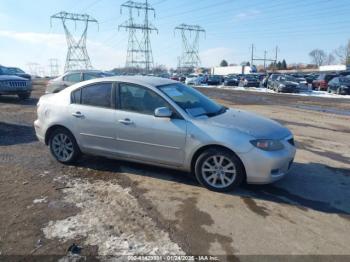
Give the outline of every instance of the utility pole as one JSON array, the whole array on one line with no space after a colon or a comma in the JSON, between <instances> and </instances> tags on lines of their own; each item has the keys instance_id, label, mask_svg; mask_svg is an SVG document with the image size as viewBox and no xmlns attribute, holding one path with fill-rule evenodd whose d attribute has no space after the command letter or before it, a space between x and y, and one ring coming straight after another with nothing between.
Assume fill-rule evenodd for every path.
<instances>
[{"instance_id":1,"label":"utility pole","mask_svg":"<svg viewBox=\"0 0 350 262\"><path fill-rule=\"evenodd\" d=\"M279 49L277 45L276 47L275 52L275 58L274 65L275 71L277 68L278 53Z\"/></svg>"},{"instance_id":2,"label":"utility pole","mask_svg":"<svg viewBox=\"0 0 350 262\"><path fill-rule=\"evenodd\" d=\"M59 68L58 59L54 58L50 58L49 60L50 74L51 77L55 77L59 75Z\"/></svg>"},{"instance_id":3,"label":"utility pole","mask_svg":"<svg viewBox=\"0 0 350 262\"><path fill-rule=\"evenodd\" d=\"M89 23L96 23L98 26L98 21L94 18L89 15L85 14L80 14L68 13L63 11L51 16L51 26L52 24L52 20L55 19L61 20L65 32L68 49L67 54L65 66L64 70L66 71L80 69L92 69L91 61L88 54L86 46L87 34ZM81 22L83 25L83 31L78 40L75 39L68 27L67 21L73 21L76 29L77 22Z\"/></svg>"},{"instance_id":4,"label":"utility pole","mask_svg":"<svg viewBox=\"0 0 350 262\"><path fill-rule=\"evenodd\" d=\"M186 69L192 69L199 66L200 62L199 51L199 38L201 33L205 34L206 31L200 26L196 25L180 24L179 26L175 27L174 31L180 31L182 38L182 54L180 60L180 66L181 70Z\"/></svg>"},{"instance_id":5,"label":"utility pole","mask_svg":"<svg viewBox=\"0 0 350 262\"><path fill-rule=\"evenodd\" d=\"M145 74L149 73L154 66L153 56L152 51L150 39L150 35L152 31L158 32L158 29L152 25L149 21L149 13L152 12L155 18L155 9L149 4L147 0L144 3L131 1L130 0L121 5L121 11L126 8L129 12L129 19L118 27L119 29L122 28L129 31L129 38L128 43L126 63L126 67L130 70L138 70L143 69ZM135 23L134 12L137 12L138 16L144 12L144 18L143 23Z\"/></svg>"},{"instance_id":6,"label":"utility pole","mask_svg":"<svg viewBox=\"0 0 350 262\"><path fill-rule=\"evenodd\" d=\"M251 61L251 65L255 64L254 63L254 61L263 61L264 65L264 70L266 70L266 62L270 61L268 62L274 63L276 64L278 52L278 47L276 47L275 56L275 58L268 58L267 55L267 50L264 51L264 59L255 57L254 46L254 44L252 44Z\"/></svg>"}]
</instances>

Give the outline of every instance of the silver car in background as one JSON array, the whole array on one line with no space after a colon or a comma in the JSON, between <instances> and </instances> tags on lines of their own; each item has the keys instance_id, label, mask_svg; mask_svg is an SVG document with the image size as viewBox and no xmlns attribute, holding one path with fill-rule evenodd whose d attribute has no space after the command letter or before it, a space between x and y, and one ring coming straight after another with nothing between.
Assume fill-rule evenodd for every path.
<instances>
[{"instance_id":1,"label":"silver car in background","mask_svg":"<svg viewBox=\"0 0 350 262\"><path fill-rule=\"evenodd\" d=\"M296 152L292 133L286 128L274 121L240 110L227 108L214 102L196 90L176 81L153 77L124 76L92 80L74 85L56 94L43 95L38 102L38 117L34 124L37 136L40 141L48 145L53 156L61 163L71 163L77 160L81 153L138 162L192 172L200 183L211 190L220 191L227 191L239 186L242 182L264 184L273 182L285 176L290 168Z\"/></svg>"},{"instance_id":2,"label":"silver car in background","mask_svg":"<svg viewBox=\"0 0 350 262\"><path fill-rule=\"evenodd\" d=\"M46 88L46 94L53 93L57 93L70 86L77 83L98 78L109 77L113 75L113 74L107 72L96 70L72 70L74 71L69 71L58 77L49 81Z\"/></svg>"}]
</instances>

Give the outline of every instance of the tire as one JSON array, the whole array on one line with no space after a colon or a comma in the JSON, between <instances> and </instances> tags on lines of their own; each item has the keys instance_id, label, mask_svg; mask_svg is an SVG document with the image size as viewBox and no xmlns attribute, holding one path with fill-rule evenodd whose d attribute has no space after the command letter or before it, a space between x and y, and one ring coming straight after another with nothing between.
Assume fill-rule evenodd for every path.
<instances>
[{"instance_id":1,"label":"tire","mask_svg":"<svg viewBox=\"0 0 350 262\"><path fill-rule=\"evenodd\" d=\"M76 162L76 160L80 157L81 153L81 152L75 138L74 137L71 133L71 132L64 128L56 128L50 135L49 141L49 145L50 151L53 157L58 161L64 164L70 164Z\"/></svg>"},{"instance_id":2,"label":"tire","mask_svg":"<svg viewBox=\"0 0 350 262\"><path fill-rule=\"evenodd\" d=\"M21 100L25 100L30 98L31 94L32 93L21 93L23 94L18 94L19 99Z\"/></svg>"},{"instance_id":3,"label":"tire","mask_svg":"<svg viewBox=\"0 0 350 262\"><path fill-rule=\"evenodd\" d=\"M245 177L244 169L242 164L239 158L233 153L223 149L218 149L214 148L204 151L197 159L195 165L195 175L198 182L202 185L210 190L218 192L226 192L231 191L239 186L243 181ZM224 172L226 168L227 172Z\"/></svg>"}]
</instances>

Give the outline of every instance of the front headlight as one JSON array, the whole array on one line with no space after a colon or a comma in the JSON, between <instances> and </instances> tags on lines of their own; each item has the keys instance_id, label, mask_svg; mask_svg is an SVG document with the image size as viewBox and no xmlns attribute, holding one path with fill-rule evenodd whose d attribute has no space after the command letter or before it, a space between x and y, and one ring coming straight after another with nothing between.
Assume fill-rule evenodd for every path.
<instances>
[{"instance_id":1,"label":"front headlight","mask_svg":"<svg viewBox=\"0 0 350 262\"><path fill-rule=\"evenodd\" d=\"M341 88L344 89L348 89L350 87L342 85Z\"/></svg>"},{"instance_id":2,"label":"front headlight","mask_svg":"<svg viewBox=\"0 0 350 262\"><path fill-rule=\"evenodd\" d=\"M251 144L260 149L266 151L275 151L280 150L284 148L284 145L278 140L260 139L256 140L254 140L250 141Z\"/></svg>"},{"instance_id":3,"label":"front headlight","mask_svg":"<svg viewBox=\"0 0 350 262\"><path fill-rule=\"evenodd\" d=\"M282 84L281 85L280 83L279 88L285 88L286 86Z\"/></svg>"}]
</instances>

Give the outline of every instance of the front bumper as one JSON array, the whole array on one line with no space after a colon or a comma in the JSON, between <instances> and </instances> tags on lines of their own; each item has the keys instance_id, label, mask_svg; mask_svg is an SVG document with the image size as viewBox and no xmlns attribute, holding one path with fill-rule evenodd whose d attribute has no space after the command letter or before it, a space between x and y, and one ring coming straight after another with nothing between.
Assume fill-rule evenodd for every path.
<instances>
[{"instance_id":1,"label":"front bumper","mask_svg":"<svg viewBox=\"0 0 350 262\"><path fill-rule=\"evenodd\" d=\"M253 148L252 150L247 153L240 155L240 157L244 165L246 171L247 181L248 184L267 184L272 183L279 180L285 176L289 171L294 159L296 151L296 148L287 141L293 137L288 137L281 142L284 144L284 149L278 151L274 151L270 152L261 150L257 148Z\"/></svg>"}]
</instances>

